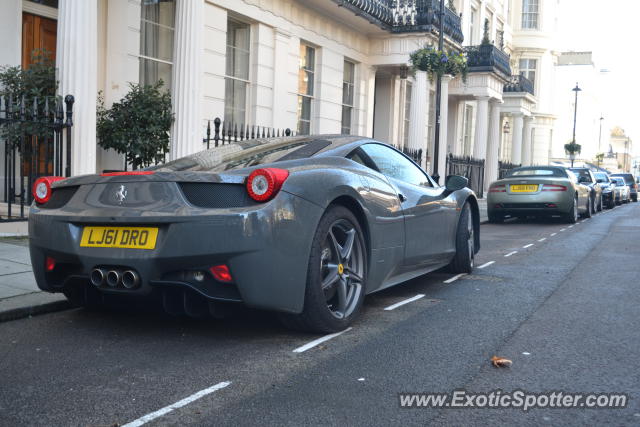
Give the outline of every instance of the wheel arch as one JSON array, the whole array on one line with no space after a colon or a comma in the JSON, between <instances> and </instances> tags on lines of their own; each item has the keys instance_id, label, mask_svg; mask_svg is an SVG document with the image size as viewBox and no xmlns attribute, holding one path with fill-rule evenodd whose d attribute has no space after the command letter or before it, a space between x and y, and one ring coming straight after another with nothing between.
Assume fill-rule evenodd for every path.
<instances>
[{"instance_id":1,"label":"wheel arch","mask_svg":"<svg viewBox=\"0 0 640 427\"><path fill-rule=\"evenodd\" d=\"M367 255L367 269L369 270L371 259L371 234L369 224L364 209L358 200L349 195L344 194L333 199L328 206L335 205L343 206L354 214L363 232Z\"/></svg>"}]
</instances>

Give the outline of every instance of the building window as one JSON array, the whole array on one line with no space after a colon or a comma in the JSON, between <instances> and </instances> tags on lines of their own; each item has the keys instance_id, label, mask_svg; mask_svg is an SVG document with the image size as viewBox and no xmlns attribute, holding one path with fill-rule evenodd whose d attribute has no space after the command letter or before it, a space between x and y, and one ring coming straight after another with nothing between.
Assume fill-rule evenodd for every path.
<instances>
[{"instance_id":1,"label":"building window","mask_svg":"<svg viewBox=\"0 0 640 427\"><path fill-rule=\"evenodd\" d=\"M298 89L298 123L297 130L298 134L309 135L311 128L311 111L314 92L315 58L315 49L305 44L300 44L300 59Z\"/></svg>"},{"instance_id":2,"label":"building window","mask_svg":"<svg viewBox=\"0 0 640 427\"><path fill-rule=\"evenodd\" d=\"M466 104L465 107L463 121L463 155L468 156L472 155L474 136L474 111L473 106Z\"/></svg>"},{"instance_id":3,"label":"building window","mask_svg":"<svg viewBox=\"0 0 640 427\"><path fill-rule=\"evenodd\" d=\"M539 0L523 0L522 19L522 29L538 29L538 18Z\"/></svg>"},{"instance_id":4,"label":"building window","mask_svg":"<svg viewBox=\"0 0 640 427\"><path fill-rule=\"evenodd\" d=\"M143 85L152 85L162 80L168 90L171 86L172 74L175 7L175 1L143 0L141 6L141 17L139 83Z\"/></svg>"},{"instance_id":5,"label":"building window","mask_svg":"<svg viewBox=\"0 0 640 427\"><path fill-rule=\"evenodd\" d=\"M250 25L229 19L227 23L226 69L225 74L225 112L224 119L229 125L233 124L244 125L246 118L249 78L250 34Z\"/></svg>"},{"instance_id":6,"label":"building window","mask_svg":"<svg viewBox=\"0 0 640 427\"><path fill-rule=\"evenodd\" d=\"M355 64L346 60L344 61L343 80L342 114L341 129L341 134L351 134L352 128L352 121L354 101L355 75Z\"/></svg>"},{"instance_id":7,"label":"building window","mask_svg":"<svg viewBox=\"0 0 640 427\"><path fill-rule=\"evenodd\" d=\"M404 147L409 147L410 122L410 117L412 94L412 83L407 81L406 80L405 91L404 113L403 132L403 143Z\"/></svg>"},{"instance_id":8,"label":"building window","mask_svg":"<svg viewBox=\"0 0 640 427\"><path fill-rule=\"evenodd\" d=\"M531 81L535 89L535 79L536 75L537 59L520 59L519 64L520 75L522 75Z\"/></svg>"},{"instance_id":9,"label":"building window","mask_svg":"<svg viewBox=\"0 0 640 427\"><path fill-rule=\"evenodd\" d=\"M477 14L477 10L473 8L472 8L470 13L469 26L469 43L471 46L474 45L475 37L475 26Z\"/></svg>"}]
</instances>

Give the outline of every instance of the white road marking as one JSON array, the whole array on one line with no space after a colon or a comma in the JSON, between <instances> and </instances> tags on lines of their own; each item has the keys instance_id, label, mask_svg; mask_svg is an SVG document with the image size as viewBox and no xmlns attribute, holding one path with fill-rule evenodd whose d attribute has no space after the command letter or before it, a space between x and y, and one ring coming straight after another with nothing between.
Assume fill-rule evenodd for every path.
<instances>
[{"instance_id":1,"label":"white road marking","mask_svg":"<svg viewBox=\"0 0 640 427\"><path fill-rule=\"evenodd\" d=\"M527 356L531 354L528 352L522 352L522 354Z\"/></svg>"},{"instance_id":2,"label":"white road marking","mask_svg":"<svg viewBox=\"0 0 640 427\"><path fill-rule=\"evenodd\" d=\"M159 410L146 415L122 426L123 427L137 427L162 416L186 405L207 395L231 385L231 382L227 381L225 382L221 382L213 386L200 391L190 396L175 403L165 407Z\"/></svg>"},{"instance_id":3,"label":"white road marking","mask_svg":"<svg viewBox=\"0 0 640 427\"><path fill-rule=\"evenodd\" d=\"M546 240L546 238L542 238L538 240L538 242L542 242Z\"/></svg>"},{"instance_id":4,"label":"white road marking","mask_svg":"<svg viewBox=\"0 0 640 427\"><path fill-rule=\"evenodd\" d=\"M488 262L478 267L478 269L483 269L495 263L495 261L491 261L489 262Z\"/></svg>"},{"instance_id":5,"label":"white road marking","mask_svg":"<svg viewBox=\"0 0 640 427\"><path fill-rule=\"evenodd\" d=\"M513 251L509 253L503 256L508 257L509 257L519 252L517 251Z\"/></svg>"},{"instance_id":6,"label":"white road marking","mask_svg":"<svg viewBox=\"0 0 640 427\"><path fill-rule=\"evenodd\" d=\"M566 231L566 228L563 228L558 231L562 232Z\"/></svg>"},{"instance_id":7,"label":"white road marking","mask_svg":"<svg viewBox=\"0 0 640 427\"><path fill-rule=\"evenodd\" d=\"M401 301L397 303L384 308L385 311L390 311L395 309L401 306L423 298L426 295L422 294L419 294L411 298Z\"/></svg>"},{"instance_id":8,"label":"white road marking","mask_svg":"<svg viewBox=\"0 0 640 427\"><path fill-rule=\"evenodd\" d=\"M586 218L585 220L584 218L584 221L588 221L589 219L590 218Z\"/></svg>"},{"instance_id":9,"label":"white road marking","mask_svg":"<svg viewBox=\"0 0 640 427\"><path fill-rule=\"evenodd\" d=\"M358 381L365 381L365 378L358 378Z\"/></svg>"},{"instance_id":10,"label":"white road marking","mask_svg":"<svg viewBox=\"0 0 640 427\"><path fill-rule=\"evenodd\" d=\"M293 350L293 352L300 353L304 352L320 344L338 336L352 329L352 326L342 331L324 336L308 343Z\"/></svg>"},{"instance_id":11,"label":"white road marking","mask_svg":"<svg viewBox=\"0 0 640 427\"><path fill-rule=\"evenodd\" d=\"M570 225L570 226L567 227L569 228L573 228L574 225Z\"/></svg>"},{"instance_id":12,"label":"white road marking","mask_svg":"<svg viewBox=\"0 0 640 427\"><path fill-rule=\"evenodd\" d=\"M459 274L454 276L449 279L446 280L442 283L451 283L466 275L466 273L461 273Z\"/></svg>"},{"instance_id":13,"label":"white road marking","mask_svg":"<svg viewBox=\"0 0 640 427\"><path fill-rule=\"evenodd\" d=\"M552 237L558 234L556 233L552 233L550 236Z\"/></svg>"},{"instance_id":14,"label":"white road marking","mask_svg":"<svg viewBox=\"0 0 640 427\"><path fill-rule=\"evenodd\" d=\"M529 244L528 244L524 246L523 245L523 249L529 248L530 247L534 245L533 243Z\"/></svg>"}]
</instances>

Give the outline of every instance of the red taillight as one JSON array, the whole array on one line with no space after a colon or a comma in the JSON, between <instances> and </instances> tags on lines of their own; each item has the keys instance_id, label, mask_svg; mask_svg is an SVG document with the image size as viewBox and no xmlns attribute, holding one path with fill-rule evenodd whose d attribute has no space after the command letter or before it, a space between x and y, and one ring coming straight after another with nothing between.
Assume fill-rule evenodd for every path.
<instances>
[{"instance_id":1,"label":"red taillight","mask_svg":"<svg viewBox=\"0 0 640 427\"><path fill-rule=\"evenodd\" d=\"M567 187L562 185L544 184L542 190L543 191L551 191L562 192L567 190Z\"/></svg>"},{"instance_id":2,"label":"red taillight","mask_svg":"<svg viewBox=\"0 0 640 427\"><path fill-rule=\"evenodd\" d=\"M227 265L222 264L220 265L212 266L209 270L216 280L221 282L230 283L234 281Z\"/></svg>"},{"instance_id":3,"label":"red taillight","mask_svg":"<svg viewBox=\"0 0 640 427\"><path fill-rule=\"evenodd\" d=\"M54 270L55 268L56 263L55 259L49 256L47 256L45 262L45 268L47 272L50 272Z\"/></svg>"},{"instance_id":4,"label":"red taillight","mask_svg":"<svg viewBox=\"0 0 640 427\"><path fill-rule=\"evenodd\" d=\"M101 174L101 176L126 176L145 175L150 175L156 173L153 171L126 171L124 172L110 172Z\"/></svg>"},{"instance_id":5,"label":"red taillight","mask_svg":"<svg viewBox=\"0 0 640 427\"><path fill-rule=\"evenodd\" d=\"M270 200L277 194L285 180L289 177L289 172L286 170L274 168L266 168L264 169L257 169L250 174L246 182L247 192L252 199L259 202L264 202Z\"/></svg>"},{"instance_id":6,"label":"red taillight","mask_svg":"<svg viewBox=\"0 0 640 427\"><path fill-rule=\"evenodd\" d=\"M54 182L59 181L65 179L64 177L58 177L50 176L48 177L42 177L36 180L34 184L33 183L32 193L35 199L38 204L43 204L49 201L52 193L51 187Z\"/></svg>"},{"instance_id":7,"label":"red taillight","mask_svg":"<svg viewBox=\"0 0 640 427\"><path fill-rule=\"evenodd\" d=\"M495 185L490 187L489 191L490 193L497 192L506 192L506 185L502 184L498 185Z\"/></svg>"}]
</instances>

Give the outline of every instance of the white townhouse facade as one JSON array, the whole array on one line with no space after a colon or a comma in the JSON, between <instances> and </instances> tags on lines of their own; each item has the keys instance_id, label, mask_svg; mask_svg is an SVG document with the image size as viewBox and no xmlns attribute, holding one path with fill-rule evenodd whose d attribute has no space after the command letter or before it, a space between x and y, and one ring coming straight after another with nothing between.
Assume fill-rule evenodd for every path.
<instances>
[{"instance_id":1,"label":"white townhouse facade","mask_svg":"<svg viewBox=\"0 0 640 427\"><path fill-rule=\"evenodd\" d=\"M422 165L431 172L434 164L435 84L425 72L408 70L410 53L426 45L438 46L439 0L3 0L0 28L11 42L0 48L0 64L25 65L25 49L54 45L61 93L75 95L72 160L72 173L79 174L123 167L121 157L97 148L95 126L96 95L101 90L107 105L125 96L129 83L153 83L162 78L171 90L175 120L172 130L171 158L175 158L204 149L202 140L207 122L219 116L224 122L294 130L303 134L354 134L376 138L402 148L423 149ZM551 145L553 122L554 66L557 56L552 48L557 0L445 0L445 49L468 52L470 71L466 82L446 75L442 80L441 114L438 165L442 176L447 154L485 159L485 187L498 176L499 159L517 164L547 163ZM480 46L486 21L491 44ZM28 19L30 28L45 25L26 41Z\"/></svg>"}]
</instances>

